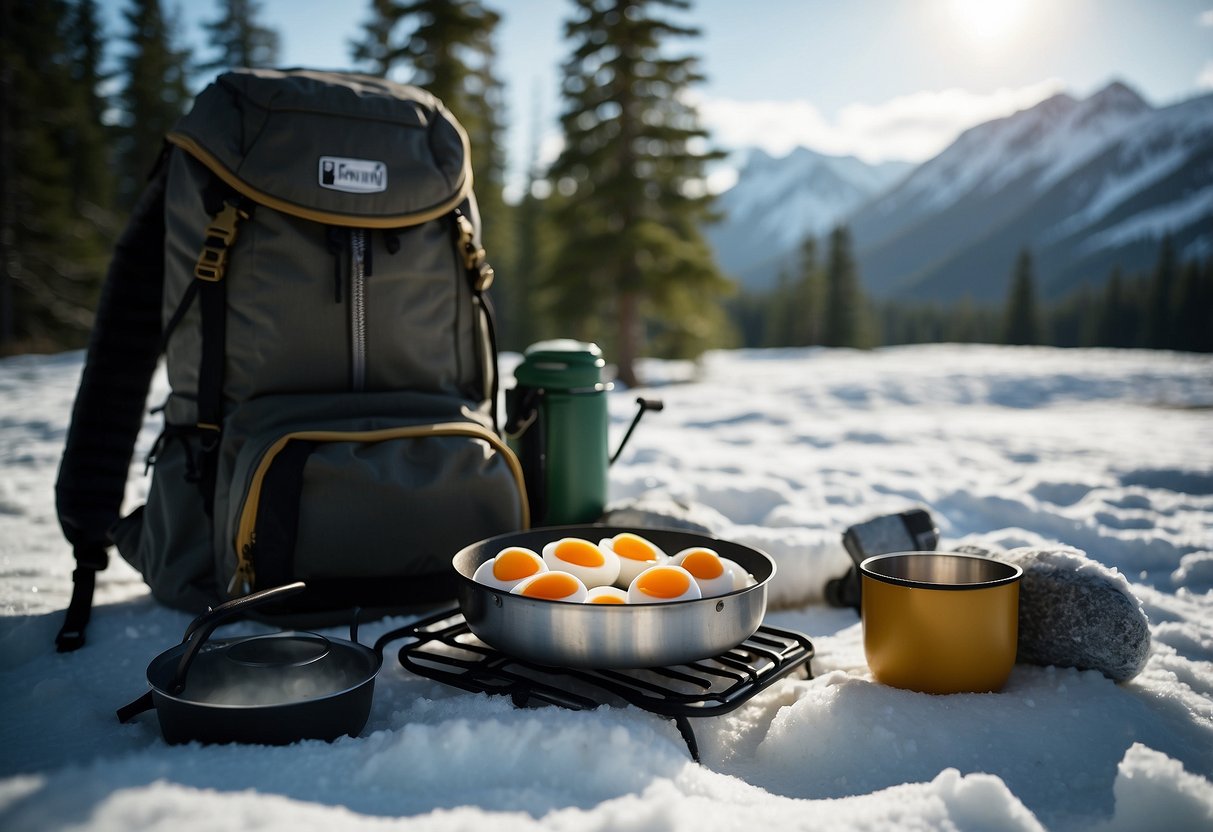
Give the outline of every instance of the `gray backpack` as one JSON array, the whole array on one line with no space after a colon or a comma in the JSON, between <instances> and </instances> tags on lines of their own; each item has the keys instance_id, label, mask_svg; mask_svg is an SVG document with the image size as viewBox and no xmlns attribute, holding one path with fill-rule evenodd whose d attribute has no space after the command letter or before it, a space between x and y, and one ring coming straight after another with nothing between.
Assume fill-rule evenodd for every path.
<instances>
[{"instance_id":1,"label":"gray backpack","mask_svg":"<svg viewBox=\"0 0 1213 832\"><path fill-rule=\"evenodd\" d=\"M140 571L159 601L191 612L263 588L303 579L309 588L272 612L315 620L352 607L395 609L455 596L451 555L468 543L529 524L521 467L498 434L496 352L487 290L493 276L481 247L466 133L439 101L420 89L366 76L300 71L241 70L219 76L168 136L168 145L118 245L104 286L56 488L59 519L76 557L75 592L58 645L65 651L82 645L96 571L105 567L109 543ZM146 505L119 519L124 488L152 374L163 351L171 393L162 407L164 427L148 458L152 476Z\"/></svg>"}]
</instances>

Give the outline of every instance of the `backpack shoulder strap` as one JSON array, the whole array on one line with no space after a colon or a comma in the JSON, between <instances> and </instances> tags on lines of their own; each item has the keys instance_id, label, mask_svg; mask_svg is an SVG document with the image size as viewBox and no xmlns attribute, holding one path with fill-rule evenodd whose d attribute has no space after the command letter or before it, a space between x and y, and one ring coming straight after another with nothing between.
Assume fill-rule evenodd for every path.
<instances>
[{"instance_id":1,"label":"backpack shoulder strap","mask_svg":"<svg viewBox=\"0 0 1213 832\"><path fill-rule=\"evenodd\" d=\"M143 422L147 395L160 351L164 261L164 215L167 166L163 153L117 244L104 281L55 487L58 520L75 556L74 586L64 625L55 639L59 652L73 651L84 645L84 631L90 615L96 573L107 566L108 529L119 517L133 450Z\"/></svg>"}]
</instances>

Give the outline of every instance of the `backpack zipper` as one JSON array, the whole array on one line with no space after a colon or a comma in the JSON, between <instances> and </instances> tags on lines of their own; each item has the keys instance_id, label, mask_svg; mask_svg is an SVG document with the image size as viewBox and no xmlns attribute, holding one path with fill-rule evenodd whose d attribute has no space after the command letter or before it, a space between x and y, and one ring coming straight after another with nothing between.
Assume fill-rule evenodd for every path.
<instances>
[{"instance_id":1,"label":"backpack zipper","mask_svg":"<svg viewBox=\"0 0 1213 832\"><path fill-rule=\"evenodd\" d=\"M360 391L365 388L366 372L366 338L367 334L366 313L366 292L368 232L364 229L352 229L351 234L351 263L350 296L351 332L351 385L353 390Z\"/></svg>"},{"instance_id":2,"label":"backpack zipper","mask_svg":"<svg viewBox=\"0 0 1213 832\"><path fill-rule=\"evenodd\" d=\"M522 468L515 454L492 430L475 423L449 422L360 431L322 430L303 430L282 435L268 447L254 469L238 518L234 546L237 557L236 569L228 586L229 597L248 595L255 587L254 555L256 547L255 527L260 503L262 483L269 468L290 441L375 443L392 440L460 436L483 441L503 457L517 485L520 498L520 524L523 529L530 528L530 513Z\"/></svg>"}]
</instances>

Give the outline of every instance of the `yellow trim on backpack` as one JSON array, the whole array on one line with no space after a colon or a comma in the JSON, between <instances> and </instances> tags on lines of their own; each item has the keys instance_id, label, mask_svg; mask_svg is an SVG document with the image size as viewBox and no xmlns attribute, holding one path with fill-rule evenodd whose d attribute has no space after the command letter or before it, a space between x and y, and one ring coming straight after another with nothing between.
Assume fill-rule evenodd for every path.
<instances>
[{"instance_id":1,"label":"yellow trim on backpack","mask_svg":"<svg viewBox=\"0 0 1213 832\"><path fill-rule=\"evenodd\" d=\"M423 224L446 215L459 206L472 191L472 172L468 162L470 150L466 132L460 127L458 131L463 145L464 161L462 181L452 197L438 205L420 212L385 216L373 216L337 213L317 210L285 200L253 187L227 168L221 161L192 137L178 132L170 132L166 138L196 159L228 185L244 196L270 208L303 219L323 224L361 228L398 228Z\"/></svg>"},{"instance_id":2,"label":"yellow trim on backpack","mask_svg":"<svg viewBox=\"0 0 1213 832\"><path fill-rule=\"evenodd\" d=\"M530 511L522 467L516 455L492 430L473 423L451 422L363 431L308 430L289 433L278 438L267 450L258 463L251 479L247 496L241 509L235 542L237 566L228 590L229 596L246 595L254 589L255 575L250 557L263 480L269 468L277 456L290 441L339 442L353 442L372 443L397 439L461 436L485 441L504 458L518 487L521 529L530 528Z\"/></svg>"}]
</instances>

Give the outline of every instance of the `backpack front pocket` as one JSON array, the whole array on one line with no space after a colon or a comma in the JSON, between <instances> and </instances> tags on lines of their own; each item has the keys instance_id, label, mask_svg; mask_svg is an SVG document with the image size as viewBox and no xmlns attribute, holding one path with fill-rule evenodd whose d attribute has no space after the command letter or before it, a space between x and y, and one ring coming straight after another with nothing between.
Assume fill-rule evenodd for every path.
<instances>
[{"instance_id":1,"label":"backpack front pocket","mask_svg":"<svg viewBox=\"0 0 1213 832\"><path fill-rule=\"evenodd\" d=\"M245 444L236 462L227 530L236 561L228 587L229 597L301 579L309 584L309 606L396 606L452 595L454 573L449 561L461 547L481 539L530 525L520 465L514 455L491 430L472 422L446 422L366 430L310 429L283 433Z\"/></svg>"}]
</instances>

